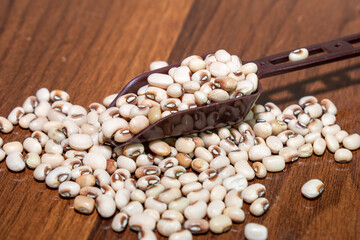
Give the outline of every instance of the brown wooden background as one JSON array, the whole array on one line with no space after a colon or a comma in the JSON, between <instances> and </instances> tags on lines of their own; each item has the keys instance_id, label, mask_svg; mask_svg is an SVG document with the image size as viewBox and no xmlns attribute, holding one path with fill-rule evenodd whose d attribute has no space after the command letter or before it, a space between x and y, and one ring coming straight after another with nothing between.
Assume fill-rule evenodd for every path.
<instances>
[{"instance_id":1,"label":"brown wooden background","mask_svg":"<svg viewBox=\"0 0 360 240\"><path fill-rule=\"evenodd\" d=\"M101 100L107 95L118 92L126 82L136 75L147 70L150 62L154 60L168 60L171 64L191 54L203 54L223 48L248 60L360 32L360 0L331 0L305 1L273 0L269 1L233 0L141 1L81 0L1 0L0 5L0 114L6 117L12 108L22 104L25 98L41 87L63 89L69 92L74 103L84 105ZM350 164L336 164L332 154L301 160L287 166L283 173L269 174L265 180L255 181L263 183L268 189L266 195L271 204L270 210L260 218L250 216L246 206L246 223L255 222L267 225L270 239L360 239L360 175L359 166L360 154L358 150ZM110 229L111 220L102 220L96 212L89 217L75 213L72 207L73 200L60 200L57 191L48 190L43 183L34 182L30 169L18 174L8 172L4 161L0 165L0 239L137 239L135 233L128 230L120 235ZM360 58L262 80L265 91L259 102L273 101L283 106L293 103L302 96L314 95L320 99L327 97L336 102L338 107L338 124L348 132L359 132L360 86ZM320 178L325 184L325 191L319 200L308 201L301 196L300 189L303 183L312 178ZM227 234L219 235L207 234L194 239L242 239L244 224L238 224ZM5 140L24 140L30 133L16 128L12 134L7 136L1 135Z\"/></svg>"}]
</instances>

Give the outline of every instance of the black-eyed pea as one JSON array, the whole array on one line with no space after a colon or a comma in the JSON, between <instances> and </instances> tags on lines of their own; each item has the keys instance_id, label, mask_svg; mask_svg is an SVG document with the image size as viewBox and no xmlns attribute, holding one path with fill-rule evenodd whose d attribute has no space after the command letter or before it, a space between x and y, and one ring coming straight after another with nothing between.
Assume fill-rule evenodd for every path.
<instances>
[{"instance_id":1,"label":"black-eyed pea","mask_svg":"<svg viewBox=\"0 0 360 240\"><path fill-rule=\"evenodd\" d=\"M181 187L181 184L179 180L175 178L167 177L169 176L165 176L161 178L160 183L166 188L170 188L174 187L179 188Z\"/></svg>"},{"instance_id":2,"label":"black-eyed pea","mask_svg":"<svg viewBox=\"0 0 360 240\"><path fill-rule=\"evenodd\" d=\"M167 89L167 87L173 83L174 83L174 81L172 77L166 74L156 73L152 73L154 74L149 75L147 79L150 86L158 87L163 89Z\"/></svg>"},{"instance_id":3,"label":"black-eyed pea","mask_svg":"<svg viewBox=\"0 0 360 240\"><path fill-rule=\"evenodd\" d=\"M327 134L325 137L326 145L329 151L333 153L335 153L340 147L338 142L335 136L331 134Z\"/></svg>"},{"instance_id":4,"label":"black-eyed pea","mask_svg":"<svg viewBox=\"0 0 360 240\"><path fill-rule=\"evenodd\" d=\"M85 196L95 199L100 196L102 195L102 191L98 188L96 187L86 186L82 188L81 188L79 193L81 196Z\"/></svg>"},{"instance_id":5,"label":"black-eyed pea","mask_svg":"<svg viewBox=\"0 0 360 240\"><path fill-rule=\"evenodd\" d=\"M132 159L128 157L123 156L119 156L117 159L117 166L118 168L122 168L127 169L130 173L134 173L136 169L136 162Z\"/></svg>"},{"instance_id":6,"label":"black-eyed pea","mask_svg":"<svg viewBox=\"0 0 360 240\"><path fill-rule=\"evenodd\" d=\"M79 212L83 214L87 214L88 215L92 213L94 209L95 205L95 200L92 198L85 196L80 196L82 195L78 196L77 196L74 201L74 209Z\"/></svg>"},{"instance_id":7,"label":"black-eyed pea","mask_svg":"<svg viewBox=\"0 0 360 240\"><path fill-rule=\"evenodd\" d=\"M351 151L347 149L343 148L337 149L334 155L334 158L336 162L341 163L347 163L351 161L353 157L353 155Z\"/></svg>"},{"instance_id":8,"label":"black-eyed pea","mask_svg":"<svg viewBox=\"0 0 360 240\"><path fill-rule=\"evenodd\" d=\"M90 136L86 134L73 134L69 136L69 144L72 149L77 150L86 150L90 148L93 145L92 140Z\"/></svg>"},{"instance_id":9,"label":"black-eyed pea","mask_svg":"<svg viewBox=\"0 0 360 240\"><path fill-rule=\"evenodd\" d=\"M191 163L191 168L195 171L200 173L209 168L209 166L210 166L208 162L200 158L195 158Z\"/></svg>"},{"instance_id":10,"label":"black-eyed pea","mask_svg":"<svg viewBox=\"0 0 360 240\"><path fill-rule=\"evenodd\" d=\"M171 234L176 232L180 230L181 228L181 223L176 220L163 218L165 219L160 219L157 224L157 231L162 235L166 237L169 237Z\"/></svg>"},{"instance_id":11,"label":"black-eyed pea","mask_svg":"<svg viewBox=\"0 0 360 240\"><path fill-rule=\"evenodd\" d=\"M243 65L242 64L241 71L242 72L246 75L248 75L250 73L256 73L258 69L257 65L255 63L251 62L247 63Z\"/></svg>"},{"instance_id":12,"label":"black-eyed pea","mask_svg":"<svg viewBox=\"0 0 360 240\"><path fill-rule=\"evenodd\" d=\"M219 200L223 201L225 197L227 192L226 188L221 185L218 185L213 188L212 189L210 193L210 201Z\"/></svg>"},{"instance_id":13,"label":"black-eyed pea","mask_svg":"<svg viewBox=\"0 0 360 240\"><path fill-rule=\"evenodd\" d=\"M186 230L181 230L171 234L169 237L169 240L191 240L193 239L192 234L190 231L185 229Z\"/></svg>"},{"instance_id":14,"label":"black-eyed pea","mask_svg":"<svg viewBox=\"0 0 360 240\"><path fill-rule=\"evenodd\" d=\"M160 214L157 210L153 209L145 209L143 212L143 213L148 215L154 218L156 222L160 219Z\"/></svg>"},{"instance_id":15,"label":"black-eyed pea","mask_svg":"<svg viewBox=\"0 0 360 240\"><path fill-rule=\"evenodd\" d=\"M14 141L12 142L8 142L3 145L3 149L6 154L7 155L8 155L13 152L22 152L23 150L23 145L18 141Z\"/></svg>"},{"instance_id":16,"label":"black-eyed pea","mask_svg":"<svg viewBox=\"0 0 360 240\"><path fill-rule=\"evenodd\" d=\"M267 171L265 166L260 162L256 162L252 164L252 167L255 173L255 175L256 177L262 179L260 178L265 178L267 174Z\"/></svg>"},{"instance_id":17,"label":"black-eyed pea","mask_svg":"<svg viewBox=\"0 0 360 240\"><path fill-rule=\"evenodd\" d=\"M337 109L335 105L331 100L327 99L324 99L320 101L321 106L324 112L325 113L329 113L335 115L337 114Z\"/></svg>"},{"instance_id":18,"label":"black-eyed pea","mask_svg":"<svg viewBox=\"0 0 360 240\"><path fill-rule=\"evenodd\" d=\"M246 178L244 175L238 173L238 174L235 175L224 179L222 184L228 191L231 190L241 191L247 187L248 183L248 182Z\"/></svg>"},{"instance_id":19,"label":"black-eyed pea","mask_svg":"<svg viewBox=\"0 0 360 240\"><path fill-rule=\"evenodd\" d=\"M269 202L266 198L260 197L262 198L258 198L252 202L249 209L251 214L255 216L260 216L262 215L268 210L269 206Z\"/></svg>"},{"instance_id":20,"label":"black-eyed pea","mask_svg":"<svg viewBox=\"0 0 360 240\"><path fill-rule=\"evenodd\" d=\"M106 108L103 104L96 102L89 104L89 106L88 107L90 112L95 112L99 114L100 114L106 110Z\"/></svg>"},{"instance_id":21,"label":"black-eyed pea","mask_svg":"<svg viewBox=\"0 0 360 240\"><path fill-rule=\"evenodd\" d=\"M193 152L195 148L195 144L192 138L186 137L181 137L177 139L175 143L175 147L178 152L184 153L188 153Z\"/></svg>"},{"instance_id":22,"label":"black-eyed pea","mask_svg":"<svg viewBox=\"0 0 360 240\"><path fill-rule=\"evenodd\" d=\"M136 116L130 120L129 125L130 131L134 134L136 134L140 132L144 129L150 125L149 121L147 117L140 115L141 116Z\"/></svg>"},{"instance_id":23,"label":"black-eyed pea","mask_svg":"<svg viewBox=\"0 0 360 240\"><path fill-rule=\"evenodd\" d=\"M214 133L209 131L205 131L205 132L200 133L200 137L201 137L205 145L205 147L210 147L212 145L217 146L219 144L220 140L219 136L218 135Z\"/></svg>"},{"instance_id":24,"label":"black-eyed pea","mask_svg":"<svg viewBox=\"0 0 360 240\"><path fill-rule=\"evenodd\" d=\"M117 163L115 160L111 159L107 159L106 162L106 170L109 174L113 174L117 169L118 168Z\"/></svg>"},{"instance_id":25,"label":"black-eyed pea","mask_svg":"<svg viewBox=\"0 0 360 240\"><path fill-rule=\"evenodd\" d=\"M184 228L188 230L193 234L203 234L207 232L208 232L209 228L209 224L207 220L203 219L190 219L184 222Z\"/></svg>"},{"instance_id":26,"label":"black-eyed pea","mask_svg":"<svg viewBox=\"0 0 360 240\"><path fill-rule=\"evenodd\" d=\"M104 218L108 218L112 217L115 213L116 209L116 205L114 199L111 197L107 195L102 195L96 198L96 208L100 216Z\"/></svg>"},{"instance_id":27,"label":"black-eyed pea","mask_svg":"<svg viewBox=\"0 0 360 240\"><path fill-rule=\"evenodd\" d=\"M321 121L322 120L316 119L312 119L314 120L310 122L307 127L308 128L310 133L317 132L321 133L322 129L323 129L323 125Z\"/></svg>"},{"instance_id":28,"label":"black-eyed pea","mask_svg":"<svg viewBox=\"0 0 360 240\"><path fill-rule=\"evenodd\" d=\"M286 143L287 146L293 148L293 149L297 149L301 146L305 144L305 140L303 136L299 134L297 134L293 136L288 139Z\"/></svg>"},{"instance_id":29,"label":"black-eyed pea","mask_svg":"<svg viewBox=\"0 0 360 240\"><path fill-rule=\"evenodd\" d=\"M237 174L241 174L246 177L247 180L251 180L255 178L255 173L253 169L248 162L249 161L239 160L241 161L237 161L234 166Z\"/></svg>"},{"instance_id":30,"label":"black-eyed pea","mask_svg":"<svg viewBox=\"0 0 360 240\"><path fill-rule=\"evenodd\" d=\"M249 223L247 224L246 225L244 231L245 238L249 240L266 240L268 237L268 232L266 227L260 224L253 223Z\"/></svg>"},{"instance_id":31,"label":"black-eyed pea","mask_svg":"<svg viewBox=\"0 0 360 240\"><path fill-rule=\"evenodd\" d=\"M303 136L304 136L309 133L309 129L305 127L307 126L301 123L301 122L294 119L293 119L291 120L287 123L288 129L293 131L297 134L299 134Z\"/></svg>"},{"instance_id":32,"label":"black-eyed pea","mask_svg":"<svg viewBox=\"0 0 360 240\"><path fill-rule=\"evenodd\" d=\"M129 225L130 229L137 232L143 230L141 229L145 229L154 230L155 228L156 222L154 218L152 216L142 213L137 213L130 216L129 221Z\"/></svg>"},{"instance_id":33,"label":"black-eyed pea","mask_svg":"<svg viewBox=\"0 0 360 240\"><path fill-rule=\"evenodd\" d=\"M113 198L115 198L116 193L115 192L111 186L109 185L102 185L101 184L100 189L103 195L107 195Z\"/></svg>"},{"instance_id":34,"label":"black-eyed pea","mask_svg":"<svg viewBox=\"0 0 360 240\"><path fill-rule=\"evenodd\" d=\"M241 196L246 203L250 203L254 202L257 198L265 196L266 188L264 185L257 183L254 184L250 185L241 192Z\"/></svg>"},{"instance_id":35,"label":"black-eyed pea","mask_svg":"<svg viewBox=\"0 0 360 240\"><path fill-rule=\"evenodd\" d=\"M243 210L241 208L232 206L230 207L226 207L223 212L223 214L229 216L232 221L232 222L236 223L240 223L244 221L245 219L245 214Z\"/></svg>"},{"instance_id":36,"label":"black-eyed pea","mask_svg":"<svg viewBox=\"0 0 360 240\"><path fill-rule=\"evenodd\" d=\"M124 183L124 188L130 191L131 192L136 190L137 189L137 185L136 180L132 178L129 178L125 180Z\"/></svg>"},{"instance_id":37,"label":"black-eyed pea","mask_svg":"<svg viewBox=\"0 0 360 240\"><path fill-rule=\"evenodd\" d=\"M138 239L141 240L156 240L157 238L157 237L154 231L149 229L143 228L145 229L140 229L142 230L138 232Z\"/></svg>"},{"instance_id":38,"label":"black-eyed pea","mask_svg":"<svg viewBox=\"0 0 360 240\"><path fill-rule=\"evenodd\" d=\"M270 156L271 156L271 152L270 148L269 148L265 145L259 144L261 145L255 145L251 147L250 146L249 155L249 159L252 161L260 161L264 158Z\"/></svg>"},{"instance_id":39,"label":"black-eyed pea","mask_svg":"<svg viewBox=\"0 0 360 240\"><path fill-rule=\"evenodd\" d=\"M33 113L35 109L39 102L35 96L31 96L27 97L22 106L26 113Z\"/></svg>"},{"instance_id":40,"label":"black-eyed pea","mask_svg":"<svg viewBox=\"0 0 360 240\"><path fill-rule=\"evenodd\" d=\"M212 76L216 77L221 76L226 76L230 73L230 69L229 68L225 63L219 62L211 62L208 69L212 75Z\"/></svg>"},{"instance_id":41,"label":"black-eyed pea","mask_svg":"<svg viewBox=\"0 0 360 240\"><path fill-rule=\"evenodd\" d=\"M184 212L184 216L188 219L201 219L205 217L207 213L207 205L205 201L200 200L191 204L187 207L185 208Z\"/></svg>"},{"instance_id":42,"label":"black-eyed pea","mask_svg":"<svg viewBox=\"0 0 360 240\"><path fill-rule=\"evenodd\" d=\"M273 135L277 135L283 131L287 129L287 124L283 121L276 119L274 119L269 122L272 128L272 133Z\"/></svg>"},{"instance_id":43,"label":"black-eyed pea","mask_svg":"<svg viewBox=\"0 0 360 240\"><path fill-rule=\"evenodd\" d=\"M20 151L13 151L8 154L7 154L6 160L6 165L8 169L14 172L20 172L24 170L26 166L24 161L23 156ZM6 154L6 151L5 152Z\"/></svg>"},{"instance_id":44,"label":"black-eyed pea","mask_svg":"<svg viewBox=\"0 0 360 240\"><path fill-rule=\"evenodd\" d=\"M204 188L205 189L196 190L191 192L187 194L187 198L189 199L190 204L199 200L202 200L206 202L209 202L210 198L210 193L208 189Z\"/></svg>"},{"instance_id":45,"label":"black-eyed pea","mask_svg":"<svg viewBox=\"0 0 360 240\"><path fill-rule=\"evenodd\" d=\"M162 192L159 194L157 198L161 201L167 204L168 204L174 200L181 197L182 195L182 194L179 188L174 187L172 188L166 189Z\"/></svg>"},{"instance_id":46,"label":"black-eyed pea","mask_svg":"<svg viewBox=\"0 0 360 240\"><path fill-rule=\"evenodd\" d=\"M71 170L68 168L63 166L59 166L61 167L58 167L49 172L46 177L45 180L46 185L51 188L58 188L59 185L63 182L67 181L71 179Z\"/></svg>"},{"instance_id":47,"label":"black-eyed pea","mask_svg":"<svg viewBox=\"0 0 360 240\"><path fill-rule=\"evenodd\" d=\"M339 143L343 143L343 141L349 134L344 130L342 130L338 132L335 134L335 136Z\"/></svg>"},{"instance_id":48,"label":"black-eyed pea","mask_svg":"<svg viewBox=\"0 0 360 240\"><path fill-rule=\"evenodd\" d=\"M88 165L89 166L94 170L98 169L102 169L105 170L107 162L105 157L100 153L96 152L92 152L87 154L86 154L83 159L83 161L84 165Z\"/></svg>"},{"instance_id":49,"label":"black-eyed pea","mask_svg":"<svg viewBox=\"0 0 360 240\"><path fill-rule=\"evenodd\" d=\"M164 172L164 176L170 177L173 178L178 178L185 173L186 173L186 169L184 167L180 166L176 166L169 168Z\"/></svg>"},{"instance_id":50,"label":"black-eyed pea","mask_svg":"<svg viewBox=\"0 0 360 240\"><path fill-rule=\"evenodd\" d=\"M169 155L171 150L169 145L163 141L159 140L157 140L150 142L149 145L150 150L154 153L161 156L165 156Z\"/></svg>"},{"instance_id":51,"label":"black-eyed pea","mask_svg":"<svg viewBox=\"0 0 360 240\"><path fill-rule=\"evenodd\" d=\"M325 136L329 134L334 135L338 132L342 130L341 129L339 125L337 124L332 124L330 125L324 126L324 127L321 132L323 136Z\"/></svg>"},{"instance_id":52,"label":"black-eyed pea","mask_svg":"<svg viewBox=\"0 0 360 240\"><path fill-rule=\"evenodd\" d=\"M190 182L192 183L185 184L181 189L181 190L184 195L188 195L190 192L197 191L202 189L202 187L201 183L197 182Z\"/></svg>"},{"instance_id":53,"label":"black-eyed pea","mask_svg":"<svg viewBox=\"0 0 360 240\"><path fill-rule=\"evenodd\" d=\"M317 132L312 132L314 133L308 133L308 134L304 136L305 143L309 143L313 144L314 143L316 139L321 137L321 133Z\"/></svg>"},{"instance_id":54,"label":"black-eyed pea","mask_svg":"<svg viewBox=\"0 0 360 240\"><path fill-rule=\"evenodd\" d=\"M283 148L283 144L280 139L276 136L270 136L266 139L266 143L269 148L273 154L278 154L281 149Z\"/></svg>"},{"instance_id":55,"label":"black-eyed pea","mask_svg":"<svg viewBox=\"0 0 360 240\"><path fill-rule=\"evenodd\" d=\"M320 156L324 154L326 147L326 142L323 138L319 137L321 138L318 138L314 141L313 146L313 150L316 155Z\"/></svg>"},{"instance_id":56,"label":"black-eyed pea","mask_svg":"<svg viewBox=\"0 0 360 240\"><path fill-rule=\"evenodd\" d=\"M169 65L166 61L154 61L150 63L149 67L150 71L157 70L155 69L163 68Z\"/></svg>"},{"instance_id":57,"label":"black-eyed pea","mask_svg":"<svg viewBox=\"0 0 360 240\"><path fill-rule=\"evenodd\" d=\"M184 221L184 217L182 213L178 211L174 210L166 210L166 211L162 213L161 218L163 219L167 218L165 219L172 219L176 220L182 224Z\"/></svg>"},{"instance_id":58,"label":"black-eyed pea","mask_svg":"<svg viewBox=\"0 0 360 240\"><path fill-rule=\"evenodd\" d=\"M136 201L131 201L124 207L120 209L121 212L125 212L129 217L133 216L135 214L142 213L144 208L142 204L140 202Z\"/></svg>"},{"instance_id":59,"label":"black-eyed pea","mask_svg":"<svg viewBox=\"0 0 360 240\"><path fill-rule=\"evenodd\" d=\"M112 230L116 232L123 232L125 230L128 223L129 217L126 213L122 212L118 213L117 213L113 219L111 225Z\"/></svg>"},{"instance_id":60,"label":"black-eyed pea","mask_svg":"<svg viewBox=\"0 0 360 240\"><path fill-rule=\"evenodd\" d=\"M231 137L224 139L220 140L219 147L224 150L227 154L233 151L239 150L239 148L236 143L232 140L229 138Z\"/></svg>"},{"instance_id":61,"label":"black-eyed pea","mask_svg":"<svg viewBox=\"0 0 360 240\"><path fill-rule=\"evenodd\" d=\"M225 209L225 203L221 200L213 200L215 201L211 201L208 205L207 212L207 216L211 219L222 214L224 209Z\"/></svg>"},{"instance_id":62,"label":"black-eyed pea","mask_svg":"<svg viewBox=\"0 0 360 240\"><path fill-rule=\"evenodd\" d=\"M62 140L61 144L57 143L55 140L51 139L50 139L46 142L45 147L45 153L46 153L63 154L64 150L64 147L61 145L66 143L64 142L69 139ZM39 142L40 148L41 146Z\"/></svg>"},{"instance_id":63,"label":"black-eyed pea","mask_svg":"<svg viewBox=\"0 0 360 240\"><path fill-rule=\"evenodd\" d=\"M173 78L176 83L178 83L182 84L191 80L190 75L191 77L191 72L188 66L181 66L177 68L176 68L173 73Z\"/></svg>"},{"instance_id":64,"label":"black-eyed pea","mask_svg":"<svg viewBox=\"0 0 360 240\"><path fill-rule=\"evenodd\" d=\"M152 197L148 197L145 202L144 204L145 208L150 209L154 209L158 211L161 215L167 208L167 204L163 202L156 198Z\"/></svg>"},{"instance_id":65,"label":"black-eyed pea","mask_svg":"<svg viewBox=\"0 0 360 240\"><path fill-rule=\"evenodd\" d=\"M210 166L210 168L217 170L218 170L227 166L230 165L230 161L228 157L224 156L217 156L219 157L215 157L212 161L211 159Z\"/></svg>"},{"instance_id":66,"label":"black-eyed pea","mask_svg":"<svg viewBox=\"0 0 360 240\"><path fill-rule=\"evenodd\" d=\"M176 199L169 203L168 208L170 210L175 210L180 212L183 213L186 207L189 206L190 202L189 201L186 197L181 197L177 199Z\"/></svg>"},{"instance_id":67,"label":"black-eyed pea","mask_svg":"<svg viewBox=\"0 0 360 240\"><path fill-rule=\"evenodd\" d=\"M311 143L307 143L299 147L297 151L298 151L299 157L303 158L310 157L313 153L313 148Z\"/></svg>"},{"instance_id":68,"label":"black-eyed pea","mask_svg":"<svg viewBox=\"0 0 360 240\"><path fill-rule=\"evenodd\" d=\"M272 133L272 128L270 123L266 122L260 122L255 124L254 128L253 128L256 135L257 136L261 137L265 139L271 135Z\"/></svg>"},{"instance_id":69,"label":"black-eyed pea","mask_svg":"<svg viewBox=\"0 0 360 240\"><path fill-rule=\"evenodd\" d=\"M355 150L359 149L360 145L360 135L356 133L348 136L343 139L343 146L348 149L351 150Z\"/></svg>"},{"instance_id":70,"label":"black-eyed pea","mask_svg":"<svg viewBox=\"0 0 360 240\"><path fill-rule=\"evenodd\" d=\"M53 169L54 168L61 166L64 161L64 157L60 154L52 153L46 153L41 156L41 163L49 163Z\"/></svg>"},{"instance_id":71,"label":"black-eyed pea","mask_svg":"<svg viewBox=\"0 0 360 240\"><path fill-rule=\"evenodd\" d=\"M171 97L175 98L179 98L184 94L184 90L181 84L177 83L174 83L170 85L167 88L167 94Z\"/></svg>"},{"instance_id":72,"label":"black-eyed pea","mask_svg":"<svg viewBox=\"0 0 360 240\"><path fill-rule=\"evenodd\" d=\"M36 139L37 140L38 140L42 147L45 147L46 142L50 139L49 138L46 134L41 131L36 131L32 133L31 136L31 137Z\"/></svg>"},{"instance_id":73,"label":"black-eyed pea","mask_svg":"<svg viewBox=\"0 0 360 240\"><path fill-rule=\"evenodd\" d=\"M209 224L210 231L214 233L219 234L224 233L230 230L232 226L232 221L230 217L226 215L217 215L210 219Z\"/></svg>"},{"instance_id":74,"label":"black-eyed pea","mask_svg":"<svg viewBox=\"0 0 360 240\"><path fill-rule=\"evenodd\" d=\"M321 180L317 179L311 179L302 186L301 191L302 195L307 198L312 199L317 197L323 192L324 188L324 184Z\"/></svg>"},{"instance_id":75,"label":"black-eyed pea","mask_svg":"<svg viewBox=\"0 0 360 240\"><path fill-rule=\"evenodd\" d=\"M204 105L208 103L208 95L205 93L201 91L195 91L194 94L195 99L195 103L200 106Z\"/></svg>"},{"instance_id":76,"label":"black-eyed pea","mask_svg":"<svg viewBox=\"0 0 360 240\"><path fill-rule=\"evenodd\" d=\"M233 189L228 192L225 197L225 201L224 202L226 207L236 207L241 208L243 204L243 199L241 197L241 191L238 191Z\"/></svg>"},{"instance_id":77,"label":"black-eyed pea","mask_svg":"<svg viewBox=\"0 0 360 240\"><path fill-rule=\"evenodd\" d=\"M151 175L155 175L159 176L161 173L161 169L159 167L150 165L149 166L145 166L139 167L136 169L135 174L136 178L140 178L144 176Z\"/></svg>"},{"instance_id":78,"label":"black-eyed pea","mask_svg":"<svg viewBox=\"0 0 360 240\"><path fill-rule=\"evenodd\" d=\"M279 156L273 155L275 156L270 156L263 158L262 162L266 168L268 172L278 172L284 170L285 166L285 160L282 156L278 155Z\"/></svg>"},{"instance_id":79,"label":"black-eyed pea","mask_svg":"<svg viewBox=\"0 0 360 240\"><path fill-rule=\"evenodd\" d=\"M7 120L8 119L13 125L15 125L19 124L19 120L24 116L25 112L24 108L20 107L17 107L13 109L8 116ZM47 115L46 113L45 117ZM49 107L50 109L50 104Z\"/></svg>"},{"instance_id":80,"label":"black-eyed pea","mask_svg":"<svg viewBox=\"0 0 360 240\"><path fill-rule=\"evenodd\" d=\"M298 150L290 147L283 147L279 152L279 156L283 157L286 163L290 163L298 160L299 156L299 154Z\"/></svg>"},{"instance_id":81,"label":"black-eyed pea","mask_svg":"<svg viewBox=\"0 0 360 240\"><path fill-rule=\"evenodd\" d=\"M91 174L85 174L80 176L76 179L76 183L77 183L81 186L79 187L91 186L95 186L95 177Z\"/></svg>"},{"instance_id":82,"label":"black-eyed pea","mask_svg":"<svg viewBox=\"0 0 360 240\"><path fill-rule=\"evenodd\" d=\"M178 179L180 182L182 186L189 183L196 182L198 181L198 177L195 173L189 172L187 173L185 173L181 175Z\"/></svg>"},{"instance_id":83,"label":"black-eyed pea","mask_svg":"<svg viewBox=\"0 0 360 240\"><path fill-rule=\"evenodd\" d=\"M75 182L71 181L65 181L60 184L58 189L59 193L60 196L64 198L73 198L79 195L80 189L80 185Z\"/></svg>"},{"instance_id":84,"label":"black-eyed pea","mask_svg":"<svg viewBox=\"0 0 360 240\"><path fill-rule=\"evenodd\" d=\"M38 181L44 181L46 177L52 169L50 164L44 163L40 163L35 169L33 173L34 178Z\"/></svg>"},{"instance_id":85,"label":"black-eyed pea","mask_svg":"<svg viewBox=\"0 0 360 240\"><path fill-rule=\"evenodd\" d=\"M202 185L204 189L206 189L210 191L216 186L222 184L223 178L218 174L211 178L206 179L203 183Z\"/></svg>"},{"instance_id":86,"label":"black-eyed pea","mask_svg":"<svg viewBox=\"0 0 360 240\"><path fill-rule=\"evenodd\" d=\"M174 166L178 166L178 162L177 158L171 157L169 157L164 159L159 162L158 167L160 168L161 172L164 172L171 168L176 167Z\"/></svg>"},{"instance_id":87,"label":"black-eyed pea","mask_svg":"<svg viewBox=\"0 0 360 240\"><path fill-rule=\"evenodd\" d=\"M144 191L150 188L151 186L156 184L160 182L160 178L158 176L154 175L147 175L149 176L144 176L138 179L137 184L140 189Z\"/></svg>"},{"instance_id":88,"label":"black-eyed pea","mask_svg":"<svg viewBox=\"0 0 360 240\"><path fill-rule=\"evenodd\" d=\"M248 153L246 151L242 150L235 150L237 151L233 151L228 154L228 158L229 158L232 165L236 165L234 164L238 161L244 160L242 161L248 161Z\"/></svg>"},{"instance_id":89,"label":"black-eyed pea","mask_svg":"<svg viewBox=\"0 0 360 240\"><path fill-rule=\"evenodd\" d=\"M36 115L32 113L28 113L24 115L19 119L19 126L24 129L28 129L29 127L30 122L36 118Z\"/></svg>"},{"instance_id":90,"label":"black-eyed pea","mask_svg":"<svg viewBox=\"0 0 360 240\"><path fill-rule=\"evenodd\" d=\"M335 124L336 120L336 116L333 114L329 113L325 113L321 116L321 120L324 126L326 126L330 125Z\"/></svg>"}]
</instances>

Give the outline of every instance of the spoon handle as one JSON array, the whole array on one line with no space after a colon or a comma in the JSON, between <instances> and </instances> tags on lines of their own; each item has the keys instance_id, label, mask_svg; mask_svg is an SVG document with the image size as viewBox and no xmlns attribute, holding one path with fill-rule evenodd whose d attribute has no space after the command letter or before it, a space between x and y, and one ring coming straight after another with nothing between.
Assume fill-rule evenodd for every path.
<instances>
[{"instance_id":1,"label":"spoon handle","mask_svg":"<svg viewBox=\"0 0 360 240\"><path fill-rule=\"evenodd\" d=\"M358 56L360 56L360 33L340 38L326 42L316 44L305 47L309 52L309 55L307 59L302 60L293 62L289 61L289 55L291 51L288 51L273 55L261 58L254 61L258 67L258 73L259 78L265 78L290 72L308 68L320 65L342 60Z\"/></svg>"}]
</instances>

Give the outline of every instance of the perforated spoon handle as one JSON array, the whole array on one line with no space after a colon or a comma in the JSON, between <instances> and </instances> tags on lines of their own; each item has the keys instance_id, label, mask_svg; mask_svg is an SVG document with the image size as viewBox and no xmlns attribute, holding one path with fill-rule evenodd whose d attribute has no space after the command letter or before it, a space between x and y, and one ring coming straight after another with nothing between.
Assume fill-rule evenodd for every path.
<instances>
[{"instance_id":1,"label":"perforated spoon handle","mask_svg":"<svg viewBox=\"0 0 360 240\"><path fill-rule=\"evenodd\" d=\"M290 72L312 67L325 64L350 58L360 56L360 33L340 38L326 42L316 44L305 47L309 52L309 57L303 60L293 62L289 61L289 55L291 51L288 51L273 55L261 58L254 61L258 66L258 71L257 73L259 78L265 78Z\"/></svg>"}]
</instances>

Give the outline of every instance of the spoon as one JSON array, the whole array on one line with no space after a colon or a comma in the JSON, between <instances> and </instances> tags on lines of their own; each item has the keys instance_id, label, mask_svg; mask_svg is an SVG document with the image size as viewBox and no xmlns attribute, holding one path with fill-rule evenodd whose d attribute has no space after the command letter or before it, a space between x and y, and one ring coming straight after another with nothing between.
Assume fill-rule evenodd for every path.
<instances>
[{"instance_id":1,"label":"spoon","mask_svg":"<svg viewBox=\"0 0 360 240\"><path fill-rule=\"evenodd\" d=\"M131 143L144 142L199 132L235 124L243 121L247 114L262 92L263 90L259 81L258 90L250 95L209 104L174 113L167 116L150 125L127 141L119 144L112 139L110 143L117 146L124 146ZM265 78L290 72L325 64L350 58L360 56L360 33L349 36L340 38L330 41L316 44L305 47L309 53L308 59L292 62L289 61L289 55L291 51L287 51L277 54L261 58L251 62L257 63L258 69L257 74L259 79ZM139 88L147 84L147 79L150 74L155 73L167 73L170 68L180 66L180 62L175 64L159 69L141 74L130 81L116 97L109 107L116 107L116 100L121 96L128 93L136 93Z\"/></svg>"}]
</instances>

